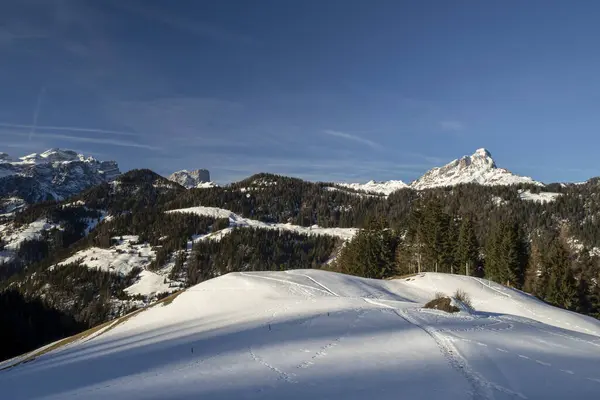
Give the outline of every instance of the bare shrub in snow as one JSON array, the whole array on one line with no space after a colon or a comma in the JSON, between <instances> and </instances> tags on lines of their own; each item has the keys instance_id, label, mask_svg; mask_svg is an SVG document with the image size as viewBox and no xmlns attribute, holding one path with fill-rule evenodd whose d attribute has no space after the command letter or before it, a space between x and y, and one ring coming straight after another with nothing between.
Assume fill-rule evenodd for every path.
<instances>
[{"instance_id":1,"label":"bare shrub in snow","mask_svg":"<svg viewBox=\"0 0 600 400\"><path fill-rule=\"evenodd\" d=\"M465 291L461 289L457 289L455 293L454 294L454 298L459 301L461 302L470 308L473 308L471 300L469 295Z\"/></svg>"}]
</instances>

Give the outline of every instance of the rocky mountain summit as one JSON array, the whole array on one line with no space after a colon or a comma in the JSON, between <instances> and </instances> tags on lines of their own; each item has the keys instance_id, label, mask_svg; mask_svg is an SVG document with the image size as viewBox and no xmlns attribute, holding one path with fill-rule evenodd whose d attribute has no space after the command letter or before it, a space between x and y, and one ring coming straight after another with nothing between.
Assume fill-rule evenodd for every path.
<instances>
[{"instance_id":1,"label":"rocky mountain summit","mask_svg":"<svg viewBox=\"0 0 600 400\"><path fill-rule=\"evenodd\" d=\"M175 172L168 177L168 179L181 185L187 188L207 187L211 183L210 178L210 174L208 170L204 169L198 169L190 171L186 170L183 170Z\"/></svg>"},{"instance_id":2,"label":"rocky mountain summit","mask_svg":"<svg viewBox=\"0 0 600 400\"><path fill-rule=\"evenodd\" d=\"M0 214L10 212L24 205L46 200L63 200L92 186L115 179L120 173L118 165L115 161L100 161L92 157L83 155L71 150L66 150L54 148L41 153L34 153L15 159L4 153L0 153L0 198L4 199L0 203Z\"/></svg>"},{"instance_id":3,"label":"rocky mountain summit","mask_svg":"<svg viewBox=\"0 0 600 400\"><path fill-rule=\"evenodd\" d=\"M377 182L371 181L365 184L355 183L344 183L338 185L358 190L388 195L397 190L408 188L419 190L462 184L473 183L488 186L496 186L522 184L531 184L543 187L543 184L528 177L516 175L506 169L497 167L496 163L487 149L480 147L474 154L456 159L443 166L431 169L418 179L407 185L401 181L393 180L385 182Z\"/></svg>"}]
</instances>

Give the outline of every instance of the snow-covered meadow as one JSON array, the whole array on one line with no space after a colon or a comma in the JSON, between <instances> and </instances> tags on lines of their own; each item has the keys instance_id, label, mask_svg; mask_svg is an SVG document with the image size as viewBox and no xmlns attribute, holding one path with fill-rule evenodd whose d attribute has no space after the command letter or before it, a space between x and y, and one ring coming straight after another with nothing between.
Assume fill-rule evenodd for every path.
<instances>
[{"instance_id":1,"label":"snow-covered meadow","mask_svg":"<svg viewBox=\"0 0 600 400\"><path fill-rule=\"evenodd\" d=\"M549 306L521 292L479 279L461 276L427 273L408 278L384 281L366 279L317 270L297 270L284 272L232 273L189 288L169 303L158 304L91 338L84 338L28 362L0 371L1 394L11 399L62 399L69 398L102 399L339 399L541 399L558 398L597 399L600 392L600 321ZM475 311L450 314L420 308L438 292L451 294L460 287L471 296Z\"/></svg>"}]
</instances>

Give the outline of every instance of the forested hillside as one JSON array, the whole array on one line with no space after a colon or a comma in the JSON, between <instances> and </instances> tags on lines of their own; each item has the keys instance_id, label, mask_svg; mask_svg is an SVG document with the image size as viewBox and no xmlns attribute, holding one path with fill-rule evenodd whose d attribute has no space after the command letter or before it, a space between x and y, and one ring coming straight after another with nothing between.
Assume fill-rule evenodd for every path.
<instances>
[{"instance_id":1,"label":"forested hillside","mask_svg":"<svg viewBox=\"0 0 600 400\"><path fill-rule=\"evenodd\" d=\"M62 202L46 202L33 205L0 222L0 287L19 292L28 300L41 299L45 304L65 313L83 326L91 326L145 305L173 291L233 271L326 268L367 277L387 277L425 271L477 275L525 290L553 304L592 315L599 314L599 288L600 222L599 181L594 179L582 184L487 186L469 184L416 191L406 187L387 196L363 192L330 183L316 183L270 174L259 174L227 186L188 190L148 170L134 170L109 183L103 183ZM275 229L270 230L239 226L217 215L199 215L165 212L195 206L217 207L264 224L286 224L309 227L365 228L349 244L336 237Z\"/></svg>"}]
</instances>

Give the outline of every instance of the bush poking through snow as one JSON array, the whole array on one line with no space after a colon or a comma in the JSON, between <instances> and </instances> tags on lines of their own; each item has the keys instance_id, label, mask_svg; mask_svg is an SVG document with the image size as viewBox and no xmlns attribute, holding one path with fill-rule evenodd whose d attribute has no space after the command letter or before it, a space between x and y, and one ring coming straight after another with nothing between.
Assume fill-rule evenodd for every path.
<instances>
[{"instance_id":1,"label":"bush poking through snow","mask_svg":"<svg viewBox=\"0 0 600 400\"><path fill-rule=\"evenodd\" d=\"M424 308L433 309L444 311L450 313L455 313L460 311L460 309L452 304L452 299L449 297L438 297L438 295L436 292L436 298L425 304Z\"/></svg>"},{"instance_id":2,"label":"bush poking through snow","mask_svg":"<svg viewBox=\"0 0 600 400\"><path fill-rule=\"evenodd\" d=\"M454 294L454 298L459 301L461 302L466 306L471 309L473 308L472 303L470 297L465 291L461 289L457 289L455 293Z\"/></svg>"}]
</instances>

